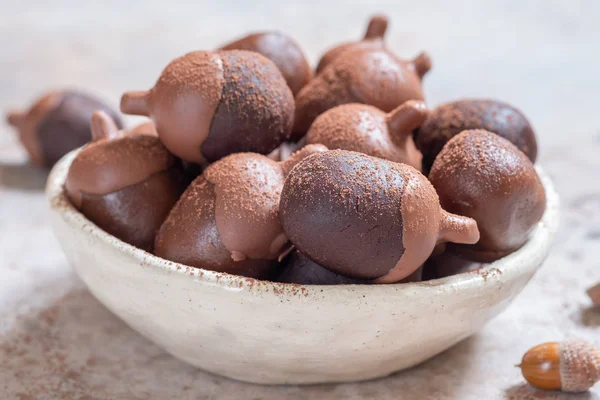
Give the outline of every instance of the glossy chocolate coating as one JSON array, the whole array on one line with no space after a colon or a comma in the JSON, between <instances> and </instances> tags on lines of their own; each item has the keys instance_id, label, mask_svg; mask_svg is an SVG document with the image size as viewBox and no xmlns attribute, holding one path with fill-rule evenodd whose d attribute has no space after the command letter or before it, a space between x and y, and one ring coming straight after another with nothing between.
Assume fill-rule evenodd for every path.
<instances>
[{"instance_id":1,"label":"glossy chocolate coating","mask_svg":"<svg viewBox=\"0 0 600 400\"><path fill-rule=\"evenodd\" d=\"M416 146L423 154L423 166L425 171L429 171L436 157L449 140L464 130L477 129L484 129L495 133L510 141L528 156L532 162L535 162L537 154L537 144L534 132L526 117L517 109L503 102L481 99L465 99L440 105L431 111L427 119L416 133Z\"/></svg>"},{"instance_id":2,"label":"glossy chocolate coating","mask_svg":"<svg viewBox=\"0 0 600 400\"><path fill-rule=\"evenodd\" d=\"M487 264L470 260L450 251L445 251L443 253L430 257L423 266L423 280L429 280L443 278L449 276L475 271L487 265Z\"/></svg>"},{"instance_id":3,"label":"glossy chocolate coating","mask_svg":"<svg viewBox=\"0 0 600 400\"><path fill-rule=\"evenodd\" d=\"M327 150L323 145L306 146L284 162L276 162L265 156L254 153L237 153L224 158L210 165L201 176L194 180L178 201L161 228L156 238L155 254L166 259L196 267L263 279L277 263L277 259L284 251L288 240L279 223L279 200L285 177L291 168L301 159L313 153Z\"/></svg>"},{"instance_id":4,"label":"glossy chocolate coating","mask_svg":"<svg viewBox=\"0 0 600 400\"><path fill-rule=\"evenodd\" d=\"M434 189L424 176L415 169L405 164L396 163L354 152L341 150L334 150L314 155L297 164L286 180L281 196L280 213L281 223L290 240L298 250L315 262L338 274L359 279L374 279L379 283L398 282L420 268L437 243L452 241L464 243L475 243L479 237L475 221L447 213L441 209Z\"/></svg>"},{"instance_id":5,"label":"glossy chocolate coating","mask_svg":"<svg viewBox=\"0 0 600 400\"><path fill-rule=\"evenodd\" d=\"M154 87L148 91L125 93L121 100L121 111L131 114L147 115L155 122L159 136L164 144L172 153L186 161L201 164L209 163L236 152L255 152L267 155L289 137L292 128L294 107L293 96L281 73L273 62L258 53L232 50L215 52L203 51L192 52L174 60L165 68Z\"/></svg>"},{"instance_id":6,"label":"glossy chocolate coating","mask_svg":"<svg viewBox=\"0 0 600 400\"><path fill-rule=\"evenodd\" d=\"M289 87L294 95L313 78L313 74L311 68L305 57L303 52L297 42L285 34L278 32L264 32L251 34L226 45L221 48L223 50L240 50L253 51L258 53L273 61L282 73Z\"/></svg>"},{"instance_id":7,"label":"glossy chocolate coating","mask_svg":"<svg viewBox=\"0 0 600 400\"><path fill-rule=\"evenodd\" d=\"M396 56L384 49L363 49L359 48L346 51L335 59L297 94L294 127L292 138L297 141L307 132L311 124L319 115L336 106L351 103L360 103L374 106L385 112L389 112L408 100L423 100L423 95L420 76L416 71L420 71L423 75L430 67L430 60L424 53L411 62L401 61Z\"/></svg>"},{"instance_id":8,"label":"glossy chocolate coating","mask_svg":"<svg viewBox=\"0 0 600 400\"><path fill-rule=\"evenodd\" d=\"M520 248L525 242L530 232L543 215L546 203L544 188L531 162L524 153L507 140L493 133L483 130L468 130L454 137L446 144L434 162L429 178L439 195L442 206L449 211L470 217L476 220L481 233L481 240L475 246L451 246L472 260L491 261L502 257Z\"/></svg>"},{"instance_id":9,"label":"glossy chocolate coating","mask_svg":"<svg viewBox=\"0 0 600 400\"><path fill-rule=\"evenodd\" d=\"M354 42L343 43L332 48L323 55L318 63L316 70L317 74L324 70L327 65L346 51L354 49L380 49L385 47L384 40L383 40L388 27L388 18L383 15L376 15L371 18L368 25L364 36L362 40Z\"/></svg>"},{"instance_id":10,"label":"glossy chocolate coating","mask_svg":"<svg viewBox=\"0 0 600 400\"><path fill-rule=\"evenodd\" d=\"M18 130L21 142L29 154L32 161L39 166L51 167L67 153L88 143L91 139L90 119L94 111L102 110L110 115L117 125L121 128L121 122L117 113L105 104L90 95L76 91L65 90L49 92L41 97L26 111L14 111L7 115L8 122Z\"/></svg>"},{"instance_id":11,"label":"glossy chocolate coating","mask_svg":"<svg viewBox=\"0 0 600 400\"><path fill-rule=\"evenodd\" d=\"M70 167L65 184L65 191L70 200L86 217L108 233L132 245L148 251L152 251L155 235L169 212L183 191L184 187L180 163L166 149L152 132L151 125L145 124L127 132L119 131L108 115L102 112L95 112L92 118L92 128L94 140L77 154Z\"/></svg>"},{"instance_id":12,"label":"glossy chocolate coating","mask_svg":"<svg viewBox=\"0 0 600 400\"><path fill-rule=\"evenodd\" d=\"M396 162L403 162L421 171L421 153L416 149L411 132L420 126L427 116L427 107L423 101L409 100L391 112L387 114L372 106L361 104L347 104L335 107L320 115L314 122L305 137L307 143L321 143L331 150L338 149L355 151Z\"/></svg>"}]
</instances>

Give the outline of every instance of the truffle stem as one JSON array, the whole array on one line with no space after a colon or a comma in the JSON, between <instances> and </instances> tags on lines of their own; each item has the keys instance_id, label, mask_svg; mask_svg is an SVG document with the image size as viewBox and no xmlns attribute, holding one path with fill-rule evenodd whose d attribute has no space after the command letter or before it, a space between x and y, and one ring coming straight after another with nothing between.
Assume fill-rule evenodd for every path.
<instances>
[{"instance_id":1,"label":"truffle stem","mask_svg":"<svg viewBox=\"0 0 600 400\"><path fill-rule=\"evenodd\" d=\"M284 161L280 162L282 168L285 176L287 176L294 166L307 157L313 154L326 151L328 150L327 147L321 144L309 144L292 154L289 158Z\"/></svg>"},{"instance_id":2,"label":"truffle stem","mask_svg":"<svg viewBox=\"0 0 600 400\"><path fill-rule=\"evenodd\" d=\"M431 60L429 56L426 52L421 52L418 56L411 61L410 64L417 75L418 75L421 80L427 72L432 68L432 64Z\"/></svg>"},{"instance_id":3,"label":"truffle stem","mask_svg":"<svg viewBox=\"0 0 600 400\"><path fill-rule=\"evenodd\" d=\"M386 16L381 15L373 16L369 22L366 32L363 39L375 39L379 38L379 39L383 38L386 32L388 25L388 20Z\"/></svg>"},{"instance_id":4,"label":"truffle stem","mask_svg":"<svg viewBox=\"0 0 600 400\"><path fill-rule=\"evenodd\" d=\"M113 119L104 111L99 110L94 112L91 118L91 126L92 140L95 141L103 139L109 140L121 136L121 133Z\"/></svg>"},{"instance_id":5,"label":"truffle stem","mask_svg":"<svg viewBox=\"0 0 600 400\"><path fill-rule=\"evenodd\" d=\"M149 108L149 99L150 91L132 91L124 93L121 99L120 106L121 111L127 114L141 115L148 116L150 111Z\"/></svg>"},{"instance_id":6,"label":"truffle stem","mask_svg":"<svg viewBox=\"0 0 600 400\"><path fill-rule=\"evenodd\" d=\"M12 111L7 114L6 119L7 123L14 127L19 127L22 123L26 116L26 113L19 111Z\"/></svg>"},{"instance_id":7,"label":"truffle stem","mask_svg":"<svg viewBox=\"0 0 600 400\"><path fill-rule=\"evenodd\" d=\"M411 135L412 131L420 127L427 117L428 115L428 109L426 105L423 101L409 100L390 112L386 117L387 124L391 135L396 139L406 139Z\"/></svg>"},{"instance_id":8,"label":"truffle stem","mask_svg":"<svg viewBox=\"0 0 600 400\"><path fill-rule=\"evenodd\" d=\"M451 242L461 244L474 244L478 242L480 235L476 221L470 218L446 212L445 210L442 210L441 217L440 231L438 237L438 243L447 242Z\"/></svg>"}]
</instances>

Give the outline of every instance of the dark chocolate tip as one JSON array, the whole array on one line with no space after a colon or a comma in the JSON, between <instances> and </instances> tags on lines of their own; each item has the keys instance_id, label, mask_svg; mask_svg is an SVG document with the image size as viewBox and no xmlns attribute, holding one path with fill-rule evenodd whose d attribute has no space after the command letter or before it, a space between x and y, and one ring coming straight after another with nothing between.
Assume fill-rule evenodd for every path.
<instances>
[{"instance_id":1,"label":"dark chocolate tip","mask_svg":"<svg viewBox=\"0 0 600 400\"><path fill-rule=\"evenodd\" d=\"M370 20L365 34L363 39L371 39L382 38L384 37L388 27L388 18L384 15L374 15Z\"/></svg>"}]
</instances>

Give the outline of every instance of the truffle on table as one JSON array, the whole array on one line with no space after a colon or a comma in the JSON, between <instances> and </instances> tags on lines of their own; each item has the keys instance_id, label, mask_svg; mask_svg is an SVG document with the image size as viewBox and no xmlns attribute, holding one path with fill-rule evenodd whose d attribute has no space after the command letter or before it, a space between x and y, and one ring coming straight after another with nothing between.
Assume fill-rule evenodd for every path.
<instances>
[{"instance_id":1,"label":"truffle on table","mask_svg":"<svg viewBox=\"0 0 600 400\"><path fill-rule=\"evenodd\" d=\"M432 67L428 56L424 52L412 61L404 61L399 59L392 53L384 49L367 49L359 48L346 51L336 58L298 93L296 97L296 106L292 139L297 141L306 134L314 120L321 114L335 106L351 103L358 103L371 105L385 112L389 112L408 100L424 100L421 84L422 76Z\"/></svg>"},{"instance_id":2,"label":"truffle on table","mask_svg":"<svg viewBox=\"0 0 600 400\"><path fill-rule=\"evenodd\" d=\"M449 140L464 130L477 129L483 129L498 134L511 142L527 155L533 163L537 156L537 144L535 134L527 119L519 110L508 104L499 101L482 99L464 99L440 105L431 111L427 119L415 133L416 146L423 154L423 166L425 171L429 171L436 157Z\"/></svg>"},{"instance_id":3,"label":"truffle on table","mask_svg":"<svg viewBox=\"0 0 600 400\"><path fill-rule=\"evenodd\" d=\"M13 111L7 114L7 122L18 130L20 140L35 165L46 167L51 167L67 153L88 143L92 139L90 119L94 111L101 110L107 113L114 120L119 129L122 125L118 114L107 105L94 97L79 91L65 90L58 90L49 92L37 99L27 111Z\"/></svg>"},{"instance_id":4,"label":"truffle on table","mask_svg":"<svg viewBox=\"0 0 600 400\"><path fill-rule=\"evenodd\" d=\"M92 125L93 141L81 150L74 159L69 169L65 183L65 190L68 198L86 217L108 233L134 246L148 251L152 250L155 236L162 223L184 189L183 174L180 163L175 157L170 154L155 135L151 124L144 124L129 131L120 131L111 118L106 113L99 111L93 114L91 121Z\"/></svg>"},{"instance_id":5,"label":"truffle on table","mask_svg":"<svg viewBox=\"0 0 600 400\"><path fill-rule=\"evenodd\" d=\"M331 150L336 149L355 151L396 162L403 162L421 171L421 153L416 149L411 132L420 126L426 118L428 111L424 101L409 100L387 114L372 106L361 104L347 104L335 107L320 115L314 122L305 137L307 143L321 143Z\"/></svg>"},{"instance_id":6,"label":"truffle on table","mask_svg":"<svg viewBox=\"0 0 600 400\"><path fill-rule=\"evenodd\" d=\"M419 269L432 252L436 244L449 241L461 243L476 243L480 236L474 220L448 213L440 207L438 197L428 180L417 170L405 164L396 163L354 152L341 150L333 150L313 155L296 165L287 178L281 195L280 216L282 226L294 246L313 261L335 273L354 278L375 280L376 283L391 283L400 281Z\"/></svg>"},{"instance_id":7,"label":"truffle on table","mask_svg":"<svg viewBox=\"0 0 600 400\"><path fill-rule=\"evenodd\" d=\"M271 60L279 68L289 87L294 95L313 78L313 73L309 64L303 52L297 42L288 36L280 32L263 32L248 35L240 39L223 46L221 50L243 50L256 52Z\"/></svg>"},{"instance_id":8,"label":"truffle on table","mask_svg":"<svg viewBox=\"0 0 600 400\"><path fill-rule=\"evenodd\" d=\"M264 279L277 266L279 256L285 251L288 240L279 222L280 193L286 176L295 164L314 153L325 151L325 147L321 145L305 146L284 162L276 162L263 155L252 153L235 153L208 166L203 174L193 181L172 210L156 237L155 254L160 257L194 267Z\"/></svg>"},{"instance_id":9,"label":"truffle on table","mask_svg":"<svg viewBox=\"0 0 600 400\"><path fill-rule=\"evenodd\" d=\"M493 133L483 130L467 130L450 139L437 157L428 176L439 196L442 207L451 212L467 216L476 220L481 234L481 239L473 246L448 245L470 259L489 262L502 257L520 248L526 241L530 232L541 219L546 207L545 191L530 159L509 141Z\"/></svg>"},{"instance_id":10,"label":"truffle on table","mask_svg":"<svg viewBox=\"0 0 600 400\"><path fill-rule=\"evenodd\" d=\"M173 154L188 162L200 164L207 164L233 153L242 152L255 152L267 155L288 138L291 132L294 113L294 98L282 74L272 61L255 52L231 50L214 52L200 51L189 53L172 61L164 70L153 88L148 91L126 92L121 99L121 110L126 113L149 116L155 122L160 139Z\"/></svg>"}]
</instances>

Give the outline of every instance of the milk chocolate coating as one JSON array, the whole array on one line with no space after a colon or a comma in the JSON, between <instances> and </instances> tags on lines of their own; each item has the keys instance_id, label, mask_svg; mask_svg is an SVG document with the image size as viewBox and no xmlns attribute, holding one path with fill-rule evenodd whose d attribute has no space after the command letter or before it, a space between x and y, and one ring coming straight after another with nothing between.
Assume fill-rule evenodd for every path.
<instances>
[{"instance_id":1,"label":"milk chocolate coating","mask_svg":"<svg viewBox=\"0 0 600 400\"><path fill-rule=\"evenodd\" d=\"M255 152L267 154L288 138L292 129L294 106L293 96L282 75L274 63L258 53L245 51L197 51L185 55L172 61L163 71L154 87L148 91L125 93L121 100L121 111L131 114L147 115L155 122L159 136L164 144L172 153L186 161L201 164L209 163L236 152Z\"/></svg>"},{"instance_id":2,"label":"milk chocolate coating","mask_svg":"<svg viewBox=\"0 0 600 400\"><path fill-rule=\"evenodd\" d=\"M223 50L243 50L256 52L271 60L279 68L289 87L294 95L313 78L313 74L311 68L305 57L305 56L298 43L288 36L279 32L263 32L249 35L226 45L221 48Z\"/></svg>"},{"instance_id":3,"label":"milk chocolate coating","mask_svg":"<svg viewBox=\"0 0 600 400\"><path fill-rule=\"evenodd\" d=\"M388 25L388 18L383 15L376 15L371 18L368 25L364 36L361 41L344 43L336 46L327 51L321 58L316 69L317 74L321 72L328 65L335 59L346 51L356 49L381 49L385 47L384 40L383 41Z\"/></svg>"},{"instance_id":4,"label":"milk chocolate coating","mask_svg":"<svg viewBox=\"0 0 600 400\"><path fill-rule=\"evenodd\" d=\"M76 91L65 90L50 92L39 98L27 112L20 112L16 111L8 114L7 121L19 131L20 140L35 164L46 167L51 167L67 153L85 144L91 140L90 118L95 110L102 110L109 114L116 124L121 128L121 121L117 113L108 106L90 95Z\"/></svg>"},{"instance_id":5,"label":"milk chocolate coating","mask_svg":"<svg viewBox=\"0 0 600 400\"><path fill-rule=\"evenodd\" d=\"M437 243L448 241L475 243L479 237L475 221L447 213L440 208L437 195L425 177L412 167L350 151L334 150L313 155L296 165L287 178L281 195L280 218L284 230L295 247L313 261L338 274L359 279L374 279L379 283L397 282L415 272L429 256Z\"/></svg>"},{"instance_id":6,"label":"milk chocolate coating","mask_svg":"<svg viewBox=\"0 0 600 400\"><path fill-rule=\"evenodd\" d=\"M455 251L460 251L464 256L477 261L492 261L502 257L520 248L526 241L530 232L543 215L546 204L544 188L531 162L524 153L507 140L493 133L483 130L467 130L449 140L434 162L429 178L439 195L442 206L449 211L470 217L476 220L481 233L481 240L475 246L452 246Z\"/></svg>"},{"instance_id":7,"label":"milk chocolate coating","mask_svg":"<svg viewBox=\"0 0 600 400\"><path fill-rule=\"evenodd\" d=\"M534 132L526 117L517 109L505 103L493 100L475 99L465 99L440 105L431 111L428 118L416 132L416 146L423 154L423 162L424 170L429 171L436 157L449 140L464 130L477 129L484 129L495 133L510 141L528 156L532 162L535 162L537 154L537 144Z\"/></svg>"},{"instance_id":8,"label":"milk chocolate coating","mask_svg":"<svg viewBox=\"0 0 600 400\"><path fill-rule=\"evenodd\" d=\"M449 276L475 271L487 265L486 263L477 262L464 258L460 255L450 251L446 251L442 253L431 257L426 262L423 268L423 280L427 280L443 278Z\"/></svg>"},{"instance_id":9,"label":"milk chocolate coating","mask_svg":"<svg viewBox=\"0 0 600 400\"><path fill-rule=\"evenodd\" d=\"M263 279L277 263L277 259L284 251L288 240L279 223L279 205L281 189L286 175L299 160L313 153L326 150L325 146L307 146L285 161L279 163L257 153L235 153L212 164L189 186L171 212L157 235L155 249L155 255L191 266Z\"/></svg>"},{"instance_id":10,"label":"milk chocolate coating","mask_svg":"<svg viewBox=\"0 0 600 400\"><path fill-rule=\"evenodd\" d=\"M421 154L416 148L412 136L412 131L420 126L427 116L427 106L421 101L410 100L406 102L391 112L387 114L372 106L360 104L348 104L335 107L320 115L311 126L305 138L307 143L320 143L331 149L338 149L355 151L396 162L403 162L419 170L421 169Z\"/></svg>"},{"instance_id":11,"label":"milk chocolate coating","mask_svg":"<svg viewBox=\"0 0 600 400\"><path fill-rule=\"evenodd\" d=\"M65 183L65 191L69 199L86 217L108 233L132 245L148 251L152 250L155 236L162 223L184 189L183 178L180 163L169 153L156 136L138 133L147 130L148 126L138 127L128 132L119 131L107 114L97 111L92 118L92 126L94 140L78 153L71 165Z\"/></svg>"},{"instance_id":12,"label":"milk chocolate coating","mask_svg":"<svg viewBox=\"0 0 600 400\"><path fill-rule=\"evenodd\" d=\"M408 100L424 100L420 78L416 71L429 70L424 65L430 66L429 58L424 53L411 62L401 61L391 53L383 49L359 49L348 50L335 59L297 94L294 127L292 138L298 141L307 131L312 123L319 115L336 106L351 103L360 103L374 106L385 112L389 112Z\"/></svg>"}]
</instances>

